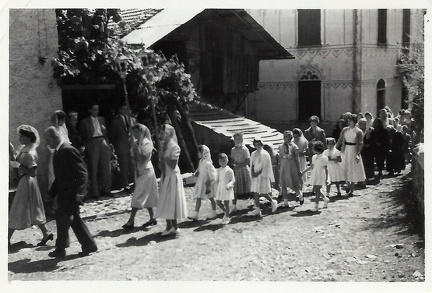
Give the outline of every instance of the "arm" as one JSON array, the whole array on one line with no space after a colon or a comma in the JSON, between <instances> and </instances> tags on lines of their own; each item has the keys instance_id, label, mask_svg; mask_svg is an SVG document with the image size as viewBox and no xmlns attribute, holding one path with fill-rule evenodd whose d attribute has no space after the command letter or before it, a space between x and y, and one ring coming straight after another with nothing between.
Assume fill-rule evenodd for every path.
<instances>
[{"instance_id":1,"label":"arm","mask_svg":"<svg viewBox=\"0 0 432 293\"><path fill-rule=\"evenodd\" d=\"M328 174L328 170L327 165L325 166L324 167L325 172L326 176L325 174L326 178L326 182L328 182L329 179Z\"/></svg>"},{"instance_id":2,"label":"arm","mask_svg":"<svg viewBox=\"0 0 432 293\"><path fill-rule=\"evenodd\" d=\"M335 148L336 148L340 149L338 148L342 145L344 137L345 128L343 128L340 134L338 141L335 146Z\"/></svg>"},{"instance_id":3,"label":"arm","mask_svg":"<svg viewBox=\"0 0 432 293\"><path fill-rule=\"evenodd\" d=\"M229 170L227 174L228 175L230 176L230 180L226 186L227 191L228 190L234 187L235 179L235 178L234 174L232 170Z\"/></svg>"},{"instance_id":4,"label":"arm","mask_svg":"<svg viewBox=\"0 0 432 293\"><path fill-rule=\"evenodd\" d=\"M361 151L363 147L363 133L360 129L356 129L358 130L356 134L357 136L357 155L360 155Z\"/></svg>"},{"instance_id":5,"label":"arm","mask_svg":"<svg viewBox=\"0 0 432 293\"><path fill-rule=\"evenodd\" d=\"M310 166L301 172L302 175L308 171L313 169L314 165L312 163Z\"/></svg>"},{"instance_id":6,"label":"arm","mask_svg":"<svg viewBox=\"0 0 432 293\"><path fill-rule=\"evenodd\" d=\"M71 168L70 172L72 172L76 183L76 189L77 201L82 200L86 191L87 183L87 170L85 164L78 151L75 148L71 147L64 150L65 158L68 162L69 167Z\"/></svg>"},{"instance_id":7,"label":"arm","mask_svg":"<svg viewBox=\"0 0 432 293\"><path fill-rule=\"evenodd\" d=\"M294 149L293 150L293 155L295 164L298 171L299 177L301 178L303 174L302 173L300 169L299 151L299 150L300 149L296 148Z\"/></svg>"},{"instance_id":8,"label":"arm","mask_svg":"<svg viewBox=\"0 0 432 293\"><path fill-rule=\"evenodd\" d=\"M328 157L329 161L342 162L342 159L340 155L339 155L337 156L335 157L337 158L329 158Z\"/></svg>"}]
</instances>

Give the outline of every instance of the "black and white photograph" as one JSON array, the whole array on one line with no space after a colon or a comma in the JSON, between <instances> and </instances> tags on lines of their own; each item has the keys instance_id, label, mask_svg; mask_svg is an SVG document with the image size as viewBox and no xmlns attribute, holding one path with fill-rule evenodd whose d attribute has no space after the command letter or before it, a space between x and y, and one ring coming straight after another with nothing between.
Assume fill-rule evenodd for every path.
<instances>
[{"instance_id":1,"label":"black and white photograph","mask_svg":"<svg viewBox=\"0 0 432 293\"><path fill-rule=\"evenodd\" d=\"M9 158L8 199L4 196L4 219L8 224L7 272L2 279L10 292L55 292L50 283L38 282L32 291L33 281L97 281L110 292L121 285L158 292L162 290L263 292L310 291L324 291L334 286L348 290L412 291L423 292L432 290L426 270L427 206L425 202L425 95L430 89L425 82L425 47L430 39L430 5L427 1L362 4L346 6L275 2L179 2L87 3L38 5L33 1L7 5L1 43L3 60L4 117L8 117ZM59 287L80 286L83 292L101 290L78 282L67 283Z\"/></svg>"}]
</instances>

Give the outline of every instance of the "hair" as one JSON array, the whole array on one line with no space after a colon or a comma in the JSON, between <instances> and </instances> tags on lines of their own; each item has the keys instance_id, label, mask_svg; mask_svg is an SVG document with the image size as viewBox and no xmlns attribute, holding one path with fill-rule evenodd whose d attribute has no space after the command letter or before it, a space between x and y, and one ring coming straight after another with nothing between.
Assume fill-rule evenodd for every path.
<instances>
[{"instance_id":1,"label":"hair","mask_svg":"<svg viewBox=\"0 0 432 293\"><path fill-rule=\"evenodd\" d=\"M284 137L287 133L288 134L292 137L293 137L293 132L289 130L285 130L283 133Z\"/></svg>"},{"instance_id":2,"label":"hair","mask_svg":"<svg viewBox=\"0 0 432 293\"><path fill-rule=\"evenodd\" d=\"M65 112L61 110L57 110L56 112L55 110L55 115L57 115L57 120L67 119L66 118L66 114Z\"/></svg>"},{"instance_id":3,"label":"hair","mask_svg":"<svg viewBox=\"0 0 432 293\"><path fill-rule=\"evenodd\" d=\"M373 115L369 112L367 112L363 115L366 116L364 117L369 116L373 119Z\"/></svg>"},{"instance_id":4,"label":"hair","mask_svg":"<svg viewBox=\"0 0 432 293\"><path fill-rule=\"evenodd\" d=\"M405 114L405 109L400 109L398 113L400 114L398 115L402 115L401 116Z\"/></svg>"},{"instance_id":5,"label":"hair","mask_svg":"<svg viewBox=\"0 0 432 293\"><path fill-rule=\"evenodd\" d=\"M358 122L358 116L356 114L352 114L347 116L347 120L351 120L356 123Z\"/></svg>"},{"instance_id":6,"label":"hair","mask_svg":"<svg viewBox=\"0 0 432 293\"><path fill-rule=\"evenodd\" d=\"M399 121L400 119L398 117L394 117L393 120L394 121L400 122Z\"/></svg>"},{"instance_id":7,"label":"hair","mask_svg":"<svg viewBox=\"0 0 432 293\"><path fill-rule=\"evenodd\" d=\"M303 131L302 133L301 129L297 128L295 128L292 130L292 134L295 134L301 136L303 135Z\"/></svg>"},{"instance_id":8,"label":"hair","mask_svg":"<svg viewBox=\"0 0 432 293\"><path fill-rule=\"evenodd\" d=\"M242 139L243 139L243 133L239 132L235 132L237 133L234 133L233 137L235 140L236 137Z\"/></svg>"},{"instance_id":9,"label":"hair","mask_svg":"<svg viewBox=\"0 0 432 293\"><path fill-rule=\"evenodd\" d=\"M61 138L59 131L53 126L51 126L49 127L45 130L45 134L49 135L51 138L55 138L59 140L60 142Z\"/></svg>"},{"instance_id":10,"label":"hair","mask_svg":"<svg viewBox=\"0 0 432 293\"><path fill-rule=\"evenodd\" d=\"M314 122L319 123L320 121L318 116L314 115L309 118L309 122Z\"/></svg>"},{"instance_id":11,"label":"hair","mask_svg":"<svg viewBox=\"0 0 432 293\"><path fill-rule=\"evenodd\" d=\"M327 137L329 138L326 138L326 144L329 145L335 145L336 143L336 142L335 138L331 137Z\"/></svg>"},{"instance_id":12,"label":"hair","mask_svg":"<svg viewBox=\"0 0 432 293\"><path fill-rule=\"evenodd\" d=\"M270 145L266 144L264 146L263 144L263 149L267 151L272 158L273 155L273 149Z\"/></svg>"},{"instance_id":13,"label":"hair","mask_svg":"<svg viewBox=\"0 0 432 293\"><path fill-rule=\"evenodd\" d=\"M359 117L364 117L364 114L361 112L360 112L356 115Z\"/></svg>"},{"instance_id":14,"label":"hair","mask_svg":"<svg viewBox=\"0 0 432 293\"><path fill-rule=\"evenodd\" d=\"M225 159L229 160L228 159L228 156L224 153L220 153L218 156L218 160Z\"/></svg>"},{"instance_id":15,"label":"hair","mask_svg":"<svg viewBox=\"0 0 432 293\"><path fill-rule=\"evenodd\" d=\"M411 112L409 110L405 110L405 115L411 115Z\"/></svg>"},{"instance_id":16,"label":"hair","mask_svg":"<svg viewBox=\"0 0 432 293\"><path fill-rule=\"evenodd\" d=\"M259 142L263 147L264 145L264 144L261 139L261 138L256 139L256 137L253 141L253 145L257 142Z\"/></svg>"},{"instance_id":17,"label":"hair","mask_svg":"<svg viewBox=\"0 0 432 293\"><path fill-rule=\"evenodd\" d=\"M401 129L407 131L408 131L408 126L407 125L403 125Z\"/></svg>"},{"instance_id":18,"label":"hair","mask_svg":"<svg viewBox=\"0 0 432 293\"><path fill-rule=\"evenodd\" d=\"M88 109L91 110L91 108L95 105L99 106L99 102L93 101L95 102L90 102L88 106Z\"/></svg>"},{"instance_id":19,"label":"hair","mask_svg":"<svg viewBox=\"0 0 432 293\"><path fill-rule=\"evenodd\" d=\"M387 110L383 108L384 109L380 109L378 113L380 114L380 113L384 112L387 118L388 111L387 113Z\"/></svg>"},{"instance_id":20,"label":"hair","mask_svg":"<svg viewBox=\"0 0 432 293\"><path fill-rule=\"evenodd\" d=\"M121 102L123 103L120 103L118 108L120 109L121 108L125 106L127 107L127 104L125 102Z\"/></svg>"},{"instance_id":21,"label":"hair","mask_svg":"<svg viewBox=\"0 0 432 293\"><path fill-rule=\"evenodd\" d=\"M68 115L69 117L76 116L78 117L78 113L76 111L72 111L68 113Z\"/></svg>"},{"instance_id":22,"label":"hair","mask_svg":"<svg viewBox=\"0 0 432 293\"><path fill-rule=\"evenodd\" d=\"M313 150L319 153L323 153L324 151L324 144L320 141L315 141L313 144Z\"/></svg>"},{"instance_id":23,"label":"hair","mask_svg":"<svg viewBox=\"0 0 432 293\"><path fill-rule=\"evenodd\" d=\"M204 148L203 149L203 145L198 145L197 148L198 152L201 153L202 153Z\"/></svg>"},{"instance_id":24,"label":"hair","mask_svg":"<svg viewBox=\"0 0 432 293\"><path fill-rule=\"evenodd\" d=\"M32 132L21 129L20 128L19 133L23 136L28 137L32 143L35 143L36 141L36 135Z\"/></svg>"}]
</instances>

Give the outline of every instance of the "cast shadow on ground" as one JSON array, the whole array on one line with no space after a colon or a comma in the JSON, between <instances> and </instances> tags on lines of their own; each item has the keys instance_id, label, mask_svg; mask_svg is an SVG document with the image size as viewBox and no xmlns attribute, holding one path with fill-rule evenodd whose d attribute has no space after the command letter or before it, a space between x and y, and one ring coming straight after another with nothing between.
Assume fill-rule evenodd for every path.
<instances>
[{"instance_id":1,"label":"cast shadow on ground","mask_svg":"<svg viewBox=\"0 0 432 293\"><path fill-rule=\"evenodd\" d=\"M216 231L224 227L226 225L223 225L219 222L222 220L218 219L218 222L215 223L202 226L199 227L193 230L194 232L209 231Z\"/></svg>"},{"instance_id":2,"label":"cast shadow on ground","mask_svg":"<svg viewBox=\"0 0 432 293\"><path fill-rule=\"evenodd\" d=\"M31 244L24 241L20 241L18 242L17 242L8 247L8 254L11 254L16 253L22 249L27 248L31 248L35 247L35 246Z\"/></svg>"},{"instance_id":3,"label":"cast shadow on ground","mask_svg":"<svg viewBox=\"0 0 432 293\"><path fill-rule=\"evenodd\" d=\"M412 179L410 173L401 177L402 185L401 187L387 193L387 202L391 203L391 207L389 208L385 217L380 217L368 219L363 230L376 229L374 230L386 229L398 226L406 228L395 233L417 234L421 237L424 237L424 218L421 218L417 210L417 205L415 195L411 194L412 188Z\"/></svg>"},{"instance_id":4,"label":"cast shadow on ground","mask_svg":"<svg viewBox=\"0 0 432 293\"><path fill-rule=\"evenodd\" d=\"M32 262L30 259L25 259L16 261L8 264L8 270L14 273L26 273L47 272L51 272L59 268L58 263L62 261L67 261L83 257L77 254L73 255L67 255L65 259L51 258L35 261Z\"/></svg>"},{"instance_id":5,"label":"cast shadow on ground","mask_svg":"<svg viewBox=\"0 0 432 293\"><path fill-rule=\"evenodd\" d=\"M116 244L116 247L121 247L140 246L145 246L149 244L149 243L153 241L156 243L162 242L170 240L176 239L176 235L162 236L161 237L161 232L150 234L143 236L145 237L137 238L133 237L126 240L126 242L120 244Z\"/></svg>"},{"instance_id":6,"label":"cast shadow on ground","mask_svg":"<svg viewBox=\"0 0 432 293\"><path fill-rule=\"evenodd\" d=\"M304 217L318 215L322 212L320 211L305 210L303 211L299 211L293 214L290 215L293 217Z\"/></svg>"},{"instance_id":7,"label":"cast shadow on ground","mask_svg":"<svg viewBox=\"0 0 432 293\"><path fill-rule=\"evenodd\" d=\"M143 230L145 231L146 229L140 226L129 229L119 229L111 231L107 230L100 231L98 234L92 236L95 237L113 237L111 238L122 236L120 235L125 235L137 232Z\"/></svg>"},{"instance_id":8,"label":"cast shadow on ground","mask_svg":"<svg viewBox=\"0 0 432 293\"><path fill-rule=\"evenodd\" d=\"M207 220L187 220L178 224L178 227L184 229L191 228L195 228L209 223L209 221Z\"/></svg>"}]
</instances>

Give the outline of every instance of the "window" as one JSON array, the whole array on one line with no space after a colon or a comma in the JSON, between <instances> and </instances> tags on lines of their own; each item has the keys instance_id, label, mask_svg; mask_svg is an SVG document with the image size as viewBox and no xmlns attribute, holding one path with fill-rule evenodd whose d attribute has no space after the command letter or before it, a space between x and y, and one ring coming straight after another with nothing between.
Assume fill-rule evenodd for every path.
<instances>
[{"instance_id":1,"label":"window","mask_svg":"<svg viewBox=\"0 0 432 293\"><path fill-rule=\"evenodd\" d=\"M298 46L321 46L321 17L319 9L298 9Z\"/></svg>"},{"instance_id":2,"label":"window","mask_svg":"<svg viewBox=\"0 0 432 293\"><path fill-rule=\"evenodd\" d=\"M377 41L378 45L386 45L387 43L387 9L378 9L378 39Z\"/></svg>"},{"instance_id":3,"label":"window","mask_svg":"<svg viewBox=\"0 0 432 293\"><path fill-rule=\"evenodd\" d=\"M379 110L384 108L386 104L385 101L385 94L386 90L385 81L382 79L380 79L377 84L376 93L377 91L377 118Z\"/></svg>"},{"instance_id":4,"label":"window","mask_svg":"<svg viewBox=\"0 0 432 293\"><path fill-rule=\"evenodd\" d=\"M409 9L403 9L403 14L402 33L402 45L404 46L408 46L410 41L410 22L411 18L410 11Z\"/></svg>"}]
</instances>

